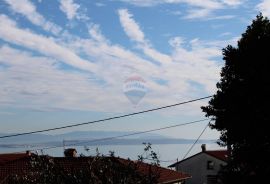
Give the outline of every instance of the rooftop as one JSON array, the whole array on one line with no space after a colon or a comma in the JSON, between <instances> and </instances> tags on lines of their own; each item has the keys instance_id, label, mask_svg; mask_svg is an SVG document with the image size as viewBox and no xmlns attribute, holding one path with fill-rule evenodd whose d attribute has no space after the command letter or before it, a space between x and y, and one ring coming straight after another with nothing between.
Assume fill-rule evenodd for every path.
<instances>
[{"instance_id":1,"label":"rooftop","mask_svg":"<svg viewBox=\"0 0 270 184\"><path fill-rule=\"evenodd\" d=\"M30 157L32 155L28 152L24 153L12 153L4 154L0 154L0 165L2 165L12 161L17 160L24 158Z\"/></svg>"},{"instance_id":2,"label":"rooftop","mask_svg":"<svg viewBox=\"0 0 270 184\"><path fill-rule=\"evenodd\" d=\"M202 147L202 151L196 154L182 160L172 164L167 167L176 167L174 166L182 162L190 159L200 154L204 153L216 158L217 159L221 160L225 162L227 162L228 156L228 150L206 150L206 147L203 143Z\"/></svg>"},{"instance_id":3,"label":"rooftop","mask_svg":"<svg viewBox=\"0 0 270 184\"><path fill-rule=\"evenodd\" d=\"M171 183L181 181L192 177L188 174L176 171L158 166L154 165L151 165L147 163L137 161L133 161L117 157L105 157L114 161L122 163L123 165L136 164L138 172L148 176L150 172L156 172L159 174L158 183ZM29 163L31 156L38 156L34 154L24 153L11 153L9 154L0 154L0 180L7 177L11 173L18 172L18 174L23 173L27 170L30 164ZM47 157L52 158L56 162L65 170L76 169L80 169L88 166L88 161L93 159L95 157ZM22 173L21 170L25 170ZM10 172L9 170L10 167Z\"/></svg>"}]
</instances>

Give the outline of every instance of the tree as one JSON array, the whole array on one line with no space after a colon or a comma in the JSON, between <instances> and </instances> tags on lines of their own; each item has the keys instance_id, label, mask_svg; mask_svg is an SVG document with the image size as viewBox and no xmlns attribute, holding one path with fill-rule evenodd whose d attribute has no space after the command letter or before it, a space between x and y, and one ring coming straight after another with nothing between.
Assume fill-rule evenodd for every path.
<instances>
[{"instance_id":1,"label":"tree","mask_svg":"<svg viewBox=\"0 0 270 184\"><path fill-rule=\"evenodd\" d=\"M79 157L71 157L61 158L46 156L31 155L30 165L29 169L22 173L10 176L7 183L14 184L49 184L53 183L66 184L93 184L91 183L100 184L112 184L116 183L123 184L135 183L140 184L151 184L158 183L159 174L159 170L153 167L158 165L159 161L156 154L152 149L150 143L145 144L144 153L139 158L145 159L144 154L146 154L148 159L155 162L152 164L148 164L149 168L149 173L141 172L140 169L142 164L146 164L140 161L135 162L117 157L115 157L113 152L110 152L110 156L101 155L97 148L96 152L96 156L86 156L82 155Z\"/></svg>"},{"instance_id":2,"label":"tree","mask_svg":"<svg viewBox=\"0 0 270 184\"><path fill-rule=\"evenodd\" d=\"M270 134L269 130L270 116L269 108L270 102L269 93L270 95L270 23L268 19L259 14L256 18L243 34L236 47L230 45L223 49L223 58L226 65L222 68L220 81L217 84L217 92L209 102L208 106L202 107L203 112L215 122L211 124L211 127L221 132L219 143L224 146L228 146L230 153L227 167L223 173L223 181L230 183L250 183L256 181L255 183L260 183L257 181L267 181L270 174Z\"/></svg>"}]
</instances>

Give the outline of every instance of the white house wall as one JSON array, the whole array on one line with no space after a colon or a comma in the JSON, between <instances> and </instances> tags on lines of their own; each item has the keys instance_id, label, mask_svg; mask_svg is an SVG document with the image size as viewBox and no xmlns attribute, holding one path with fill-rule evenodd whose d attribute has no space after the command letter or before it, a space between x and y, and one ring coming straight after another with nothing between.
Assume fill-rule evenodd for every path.
<instances>
[{"instance_id":1,"label":"white house wall","mask_svg":"<svg viewBox=\"0 0 270 184\"><path fill-rule=\"evenodd\" d=\"M181 171L189 174L193 177L186 181L186 184L207 184L207 175L217 175L217 174L220 169L220 165L226 165L226 162L220 160L205 153L201 152L201 153L195 156L183 161L177 165L176 166L176 170L179 171ZM208 161L212 161L214 162L214 166L213 170L208 170L207 167L207 163Z\"/></svg>"}]
</instances>

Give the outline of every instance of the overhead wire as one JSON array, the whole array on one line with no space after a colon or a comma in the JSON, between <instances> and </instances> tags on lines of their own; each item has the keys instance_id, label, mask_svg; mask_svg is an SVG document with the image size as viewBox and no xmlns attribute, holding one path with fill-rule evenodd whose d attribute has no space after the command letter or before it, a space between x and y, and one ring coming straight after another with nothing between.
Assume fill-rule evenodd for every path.
<instances>
[{"instance_id":1,"label":"overhead wire","mask_svg":"<svg viewBox=\"0 0 270 184\"><path fill-rule=\"evenodd\" d=\"M209 126L209 122L204 128L198 137L195 141L191 146L187 152L182 159L183 160L187 157L193 148L197 143L201 137L208 127Z\"/></svg>"},{"instance_id":2,"label":"overhead wire","mask_svg":"<svg viewBox=\"0 0 270 184\"><path fill-rule=\"evenodd\" d=\"M136 132L131 133L122 135L115 136L102 138L97 139L93 139L85 141L79 141L75 143L64 145L60 145L48 147L41 148L37 149L29 150L30 151L44 150L57 148L67 146L75 146L80 144L93 143L99 142L112 140L120 138L132 136L147 133L162 130L178 127L201 122L208 120L210 119L206 118L204 119L198 120L184 123L178 124L173 125L159 128L142 131Z\"/></svg>"},{"instance_id":3,"label":"overhead wire","mask_svg":"<svg viewBox=\"0 0 270 184\"><path fill-rule=\"evenodd\" d=\"M103 119L96 120L88 122L74 124L58 127L46 129L33 131L20 133L8 135L2 136L0 136L0 139L19 136L32 134L45 132L57 130L69 128L85 125L97 123L103 122L111 120L118 119L126 117L134 116L135 115L142 114L159 110L173 107L178 106L185 104L191 103L197 101L204 100L202 99L207 99L213 97L213 95L209 95L211 96L207 96L195 99L182 102L165 106L163 106L151 109L141 111L127 114L116 116L111 117Z\"/></svg>"}]
</instances>

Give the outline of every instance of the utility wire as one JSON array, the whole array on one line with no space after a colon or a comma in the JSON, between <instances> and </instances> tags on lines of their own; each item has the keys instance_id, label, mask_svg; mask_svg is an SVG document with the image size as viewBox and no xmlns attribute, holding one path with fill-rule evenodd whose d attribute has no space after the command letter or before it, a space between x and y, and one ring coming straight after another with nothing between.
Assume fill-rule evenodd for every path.
<instances>
[{"instance_id":1,"label":"utility wire","mask_svg":"<svg viewBox=\"0 0 270 184\"><path fill-rule=\"evenodd\" d=\"M166 129L178 127L201 122L208 120L209 120L208 117L207 119L203 119L189 122L185 123L177 124L169 126L159 128L148 130L136 132L128 134L120 135L119 136L107 137L98 139L94 139L86 141L82 141L66 145L64 146L75 146L79 144L92 143L105 141L112 140L120 138L125 137L136 135L152 132ZM31 151L44 150L56 148L62 147L65 145L60 145L58 146L54 146L42 148L37 149L33 150L29 150Z\"/></svg>"},{"instance_id":2,"label":"utility wire","mask_svg":"<svg viewBox=\"0 0 270 184\"><path fill-rule=\"evenodd\" d=\"M168 162L169 163L176 162L176 160L157 160L160 162L164 162L164 163ZM154 161L155 161L155 159L145 158L143 158L143 160Z\"/></svg>"},{"instance_id":3,"label":"utility wire","mask_svg":"<svg viewBox=\"0 0 270 184\"><path fill-rule=\"evenodd\" d=\"M185 104L191 103L197 101L198 101L205 99L210 98L214 95L209 95L211 96L208 96L191 100L174 104L160 107L146 110L133 113L126 114L124 115L116 116L108 118L97 120L92 121L88 122L81 123L58 127L46 129L33 131L21 133L9 135L4 136L0 136L0 139L11 137L26 135L37 133L52 131L57 130L69 128L74 127L91 124L98 123L111 120L118 119L122 118L136 115L150 112L159 110L173 107L178 106Z\"/></svg>"},{"instance_id":4,"label":"utility wire","mask_svg":"<svg viewBox=\"0 0 270 184\"><path fill-rule=\"evenodd\" d=\"M199 136L192 145L182 159L183 161L191 151L200 138L203 134L209 125L209 123L208 123L200 134Z\"/></svg>"}]
</instances>

